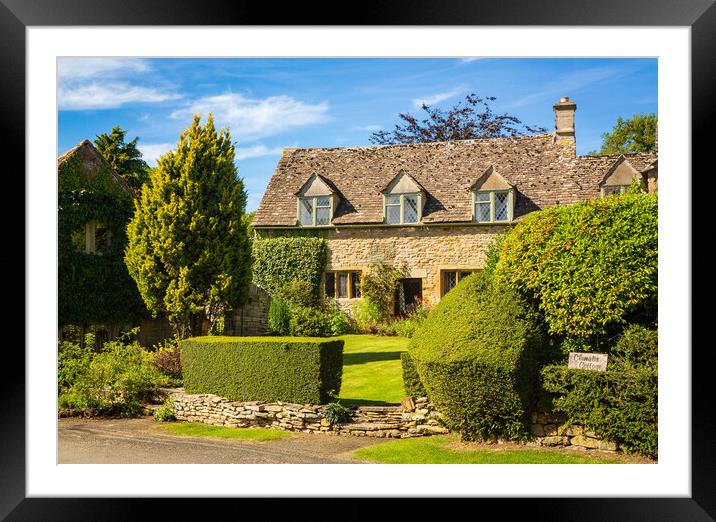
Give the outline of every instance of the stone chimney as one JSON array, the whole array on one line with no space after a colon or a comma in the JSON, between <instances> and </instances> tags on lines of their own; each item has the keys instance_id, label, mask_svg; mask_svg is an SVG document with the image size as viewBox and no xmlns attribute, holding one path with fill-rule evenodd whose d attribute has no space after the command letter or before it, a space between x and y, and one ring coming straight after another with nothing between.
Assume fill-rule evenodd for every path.
<instances>
[{"instance_id":1,"label":"stone chimney","mask_svg":"<svg viewBox=\"0 0 716 522\"><path fill-rule=\"evenodd\" d=\"M575 156L576 154L576 144L575 135L574 114L577 108L576 104L567 97L561 97L559 102L555 103L553 107L555 114L555 140L556 144L569 148Z\"/></svg>"}]
</instances>

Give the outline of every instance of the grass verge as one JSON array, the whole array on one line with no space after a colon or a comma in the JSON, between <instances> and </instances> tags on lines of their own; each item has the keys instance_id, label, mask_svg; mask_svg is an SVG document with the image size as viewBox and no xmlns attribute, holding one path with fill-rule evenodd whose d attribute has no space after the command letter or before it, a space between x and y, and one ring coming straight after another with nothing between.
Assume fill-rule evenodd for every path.
<instances>
[{"instance_id":1,"label":"grass verge","mask_svg":"<svg viewBox=\"0 0 716 522\"><path fill-rule=\"evenodd\" d=\"M175 435L199 437L209 437L234 440L265 441L278 440L290 436L290 432L271 429L259 428L238 428L219 426L214 426L198 423L184 422L166 423L160 428Z\"/></svg>"},{"instance_id":2,"label":"grass verge","mask_svg":"<svg viewBox=\"0 0 716 522\"><path fill-rule=\"evenodd\" d=\"M358 405L380 405L400 403L405 394L403 386L400 353L406 351L410 338L366 335L345 335L337 338L344 340L344 361L342 382L339 401L343 404Z\"/></svg>"},{"instance_id":3,"label":"grass verge","mask_svg":"<svg viewBox=\"0 0 716 522\"><path fill-rule=\"evenodd\" d=\"M621 463L621 460L592 456L568 454L562 452L536 449L472 449L464 448L454 449L455 445L459 444L457 436L447 436L406 439L398 440L359 449L353 452L353 456L370 462L394 464L598 464Z\"/></svg>"}]
</instances>

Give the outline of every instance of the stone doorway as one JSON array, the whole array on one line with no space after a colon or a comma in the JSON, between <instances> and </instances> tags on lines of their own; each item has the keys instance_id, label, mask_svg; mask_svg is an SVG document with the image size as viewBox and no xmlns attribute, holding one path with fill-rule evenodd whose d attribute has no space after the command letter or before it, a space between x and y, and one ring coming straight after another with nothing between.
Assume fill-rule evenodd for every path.
<instances>
[{"instance_id":1,"label":"stone doorway","mask_svg":"<svg viewBox=\"0 0 716 522\"><path fill-rule=\"evenodd\" d=\"M406 278L399 280L395 295L394 303L394 313L396 317L405 316L413 310L416 302L422 300L423 294L421 278Z\"/></svg>"}]
</instances>

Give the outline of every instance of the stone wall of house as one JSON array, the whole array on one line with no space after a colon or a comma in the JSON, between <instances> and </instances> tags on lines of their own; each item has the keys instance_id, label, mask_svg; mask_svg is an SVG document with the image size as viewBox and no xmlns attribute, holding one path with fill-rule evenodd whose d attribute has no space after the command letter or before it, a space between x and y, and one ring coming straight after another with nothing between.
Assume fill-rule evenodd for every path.
<instances>
[{"instance_id":1,"label":"stone wall of house","mask_svg":"<svg viewBox=\"0 0 716 522\"><path fill-rule=\"evenodd\" d=\"M266 335L270 333L268 322L268 311L270 306L271 298L267 292L254 284L251 284L249 291L249 302L243 307L228 313L225 318L224 331L225 335L249 336L262 335Z\"/></svg>"},{"instance_id":2,"label":"stone wall of house","mask_svg":"<svg viewBox=\"0 0 716 522\"><path fill-rule=\"evenodd\" d=\"M205 394L187 394L181 389L174 389L167 392L172 401L176 420L196 422L220 426L243 427L262 427L293 431L387 438L406 438L437 434L443 434L448 432L439 421L440 415L426 398L418 398L412 403L401 406L363 406L352 409L350 421L332 426L323 413L326 406L297 404L278 402L270 403L254 402L235 402L215 395Z\"/></svg>"},{"instance_id":3,"label":"stone wall of house","mask_svg":"<svg viewBox=\"0 0 716 522\"><path fill-rule=\"evenodd\" d=\"M422 278L423 298L435 303L441 298L441 271L446 270L474 270L483 268L487 247L497 234L505 231L507 227L503 225L484 225L438 226L433 225L428 227L415 226L407 227L375 227L337 228L329 230L327 234L328 253L327 270L358 270L365 271L374 262L383 260L397 266L405 262L411 278Z\"/></svg>"}]
</instances>

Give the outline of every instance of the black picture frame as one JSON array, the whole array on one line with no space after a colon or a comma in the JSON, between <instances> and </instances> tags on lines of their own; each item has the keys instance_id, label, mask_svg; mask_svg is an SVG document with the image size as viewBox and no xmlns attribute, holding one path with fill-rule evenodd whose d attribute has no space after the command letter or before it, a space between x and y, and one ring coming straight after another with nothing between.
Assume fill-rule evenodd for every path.
<instances>
[{"instance_id":1,"label":"black picture frame","mask_svg":"<svg viewBox=\"0 0 716 522\"><path fill-rule=\"evenodd\" d=\"M603 0L597 1L555 0L548 3L520 0L483 3L466 0L393 0L389 2L366 1L354 6L323 3L273 5L268 3L170 0L126 0L120 3L97 0L0 0L0 61L3 78L0 84L2 142L5 150L25 151L25 31L28 26L141 25L145 26L220 25L402 25L629 26L689 26L691 30L692 116L692 169L704 179L713 169L711 158L716 83L716 7L713 0ZM707 363L714 345L707 342L692 349L692 495L688 498L589 498L475 499L482 509L491 507L512 512L525 510L530 519L605 520L712 520L716 519L716 444L711 366ZM15 349L16 362L5 358L4 364L13 364L14 371L3 372L3 407L0 470L0 518L11 520L129 520L147 515L147 499L25 498L25 371L25 357ZM184 518L187 503L182 499L166 499L162 501L162 516ZM706 324L706 309L693 306L692 325ZM324 503L325 512L338 516L352 511L347 500L338 511ZM223 509L230 501L211 499L213 509ZM24 154L16 153L20 172L24 172ZM413 509L423 510L423 500L413 500ZM693 212L692 223L698 223Z\"/></svg>"}]
</instances>

